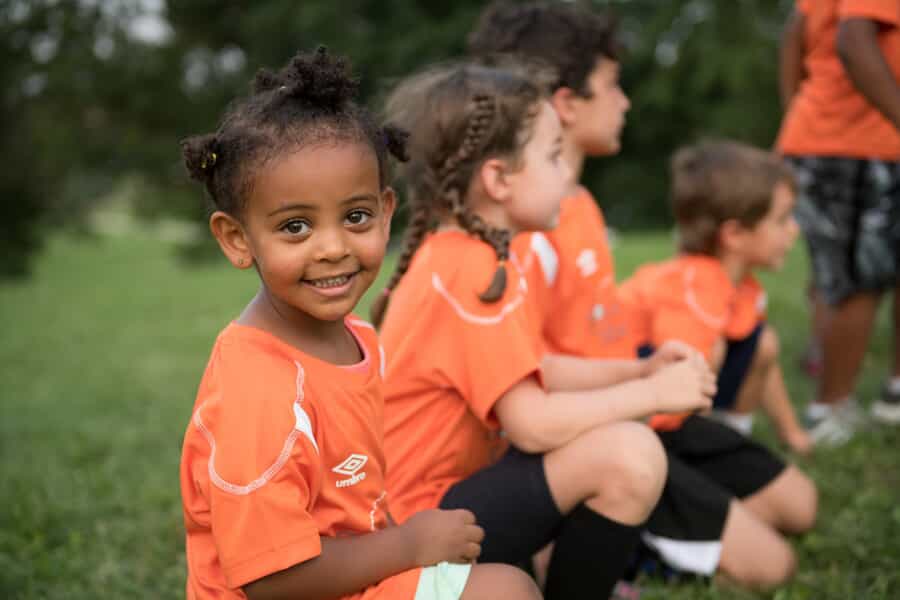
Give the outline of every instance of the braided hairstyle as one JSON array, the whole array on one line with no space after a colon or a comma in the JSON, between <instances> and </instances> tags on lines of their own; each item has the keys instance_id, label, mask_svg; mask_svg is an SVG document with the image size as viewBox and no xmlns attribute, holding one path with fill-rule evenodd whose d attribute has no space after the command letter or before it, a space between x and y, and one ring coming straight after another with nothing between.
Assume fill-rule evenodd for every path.
<instances>
[{"instance_id":1,"label":"braided hairstyle","mask_svg":"<svg viewBox=\"0 0 900 600\"><path fill-rule=\"evenodd\" d=\"M479 297L482 302L497 302L505 293L507 277L505 262L509 256L510 231L493 227L472 211L466 201L471 183L481 165L490 158L500 157L518 161L522 150L533 132L533 125L547 90L520 71L474 64L457 64L437 67L407 79L389 97L386 110L389 121L410 132L410 161L404 170L410 217L396 269L383 293L372 306L372 321L380 325L391 293L408 269L413 256L425 237L441 220L452 219L463 229L492 246L499 263L490 284Z\"/></svg>"},{"instance_id":2,"label":"braided hairstyle","mask_svg":"<svg viewBox=\"0 0 900 600\"><path fill-rule=\"evenodd\" d=\"M314 53L298 53L278 72L262 69L256 74L250 96L232 105L227 111L216 132L190 137L181 142L184 163L192 179L202 182L214 207L239 218L252 190L256 173L270 161L306 146L329 142L361 143L371 147L377 159L380 185L387 185L387 154L406 160L406 133L394 127L378 127L367 111L354 103L359 81L351 75L345 59L329 55L325 47L320 46Z\"/></svg>"}]
</instances>

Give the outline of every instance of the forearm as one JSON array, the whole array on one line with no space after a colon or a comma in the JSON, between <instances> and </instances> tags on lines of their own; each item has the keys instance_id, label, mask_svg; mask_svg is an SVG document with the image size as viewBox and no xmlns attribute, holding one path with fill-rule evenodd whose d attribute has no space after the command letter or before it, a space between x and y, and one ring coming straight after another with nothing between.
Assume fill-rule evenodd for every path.
<instances>
[{"instance_id":1,"label":"forearm","mask_svg":"<svg viewBox=\"0 0 900 600\"><path fill-rule=\"evenodd\" d=\"M530 398L521 396L513 400L522 403L522 407L514 412L506 419L501 415L501 423L514 425L505 428L512 443L525 452L542 453L561 447L587 431L606 424L642 418L653 414L658 409L654 391L644 378L602 389L546 393L535 385Z\"/></svg>"},{"instance_id":2,"label":"forearm","mask_svg":"<svg viewBox=\"0 0 900 600\"><path fill-rule=\"evenodd\" d=\"M542 372L547 391L555 392L590 390L611 386L633 380L647 375L647 362L639 360L591 359L555 354L547 354L542 361Z\"/></svg>"},{"instance_id":3,"label":"forearm","mask_svg":"<svg viewBox=\"0 0 900 600\"><path fill-rule=\"evenodd\" d=\"M804 53L804 18L802 14L795 11L788 20L782 35L779 59L779 89L783 108L787 108L798 89L801 82L805 76L803 59Z\"/></svg>"},{"instance_id":4,"label":"forearm","mask_svg":"<svg viewBox=\"0 0 900 600\"><path fill-rule=\"evenodd\" d=\"M851 80L862 95L900 130L900 88L878 44L877 37L879 24L867 19L849 19L840 23L837 42L839 56Z\"/></svg>"},{"instance_id":5,"label":"forearm","mask_svg":"<svg viewBox=\"0 0 900 600\"><path fill-rule=\"evenodd\" d=\"M317 557L263 578L245 586L244 591L250 600L269 600L288 599L321 600L339 597L357 592L388 577L416 567L415 551L403 527L389 527L380 531L351 537L333 538L322 538L322 553Z\"/></svg>"}]
</instances>

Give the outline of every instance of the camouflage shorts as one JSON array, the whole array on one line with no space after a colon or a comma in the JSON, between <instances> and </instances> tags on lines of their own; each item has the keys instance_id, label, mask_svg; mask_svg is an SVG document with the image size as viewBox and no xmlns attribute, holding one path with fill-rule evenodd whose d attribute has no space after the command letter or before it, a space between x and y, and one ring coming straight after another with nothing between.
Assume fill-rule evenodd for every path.
<instances>
[{"instance_id":1,"label":"camouflage shorts","mask_svg":"<svg viewBox=\"0 0 900 600\"><path fill-rule=\"evenodd\" d=\"M833 157L787 157L797 177L798 191L795 216L808 244L815 286L829 304L837 304L858 292L878 292L894 287L900 275L900 162Z\"/></svg>"}]
</instances>

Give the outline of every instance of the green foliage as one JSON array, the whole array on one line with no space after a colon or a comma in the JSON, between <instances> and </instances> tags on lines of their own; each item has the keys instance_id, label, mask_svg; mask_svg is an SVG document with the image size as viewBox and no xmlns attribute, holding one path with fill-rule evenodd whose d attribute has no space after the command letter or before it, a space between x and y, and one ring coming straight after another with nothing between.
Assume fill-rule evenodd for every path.
<instances>
[{"instance_id":1,"label":"green foliage","mask_svg":"<svg viewBox=\"0 0 900 600\"><path fill-rule=\"evenodd\" d=\"M197 386L216 333L242 309L257 288L255 273L235 271L222 260L191 267L176 258L177 246L142 234L119 238L52 237L30 280L0 285L0 328L5 333L0 355L0 482L0 597L15 600L66 598L173 598L183 596L185 565L178 471L182 435L190 417ZM800 464L818 483L822 500L819 521L814 531L796 541L801 566L793 583L767 596L779 600L886 600L900 597L900 574L896 567L900 551L900 428L869 431L845 448L823 452ZM770 294L770 316L782 339L782 363L793 400L802 405L810 396L813 386L798 373L792 362L805 340L808 315L799 282L806 276L805 255L800 247L794 250L783 273L765 280ZM666 255L672 246L668 235L626 235L615 251L621 275L629 274L637 264ZM681 600L747 599L758 597L717 583L692 583L675 586L647 582L648 597ZM890 355L887 314L882 313L860 388L863 400L874 397ZM756 435L774 446L773 433L760 418Z\"/></svg>"},{"instance_id":2,"label":"green foliage","mask_svg":"<svg viewBox=\"0 0 900 600\"><path fill-rule=\"evenodd\" d=\"M256 3L190 2L71 2L0 0L0 84L3 88L2 129L0 144L5 161L0 187L4 200L1 250L6 259L0 274L25 271L26 259L50 224L75 222L123 177L139 174L146 188L142 214L202 215L199 189L188 184L180 163L178 141L187 135L212 129L227 102L244 92L257 67L281 65L298 49L309 49L320 43L351 57L363 79L363 94L371 100L391 82L429 63L461 55L467 34L485 2L422 3L409 0L354 0L346 2L276 0ZM621 156L590 165L586 180L608 206L610 222L623 227L665 222L666 156L678 145L707 134L732 136L769 146L779 118L776 90L776 38L789 4L788 0L743 0L737 3L708 0L593 0L595 8L617 12L628 49L624 64L624 82L633 102Z\"/></svg>"}]
</instances>

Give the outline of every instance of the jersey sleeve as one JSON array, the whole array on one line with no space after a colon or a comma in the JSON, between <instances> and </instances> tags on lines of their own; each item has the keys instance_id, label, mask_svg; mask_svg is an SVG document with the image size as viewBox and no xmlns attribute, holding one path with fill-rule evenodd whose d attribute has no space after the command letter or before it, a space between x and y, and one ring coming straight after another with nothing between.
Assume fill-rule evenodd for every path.
<instances>
[{"instance_id":1,"label":"jersey sleeve","mask_svg":"<svg viewBox=\"0 0 900 600\"><path fill-rule=\"evenodd\" d=\"M298 365L272 365L285 360L250 351L245 345L235 344L221 347L213 392L195 411L192 424L208 445L209 455L196 458L192 467L195 481L208 497L208 520L228 586L236 588L319 555L321 550L318 528L311 514L321 481L321 468L315 436L315 416L310 399L301 399Z\"/></svg>"},{"instance_id":2,"label":"jersey sleeve","mask_svg":"<svg viewBox=\"0 0 900 600\"><path fill-rule=\"evenodd\" d=\"M478 298L492 278L497 260L480 255L466 258L464 266L445 278L435 272L432 282L439 306L440 321L447 327L445 354L442 360L444 375L451 380L477 417L489 426L496 427L497 423L492 411L494 404L507 391L520 381L531 375L540 376L540 344L529 321L527 301L527 285L516 265L507 265L508 272L507 287L502 298L498 302L486 303Z\"/></svg>"},{"instance_id":3,"label":"jersey sleeve","mask_svg":"<svg viewBox=\"0 0 900 600\"><path fill-rule=\"evenodd\" d=\"M900 27L900 3L895 0L841 0L838 10L839 19L844 20L854 18L867 18L878 22L896 27Z\"/></svg>"}]
</instances>

